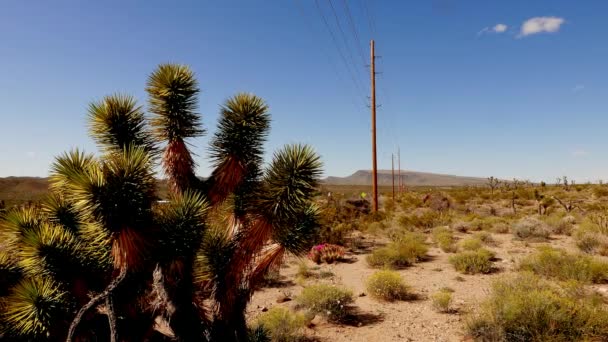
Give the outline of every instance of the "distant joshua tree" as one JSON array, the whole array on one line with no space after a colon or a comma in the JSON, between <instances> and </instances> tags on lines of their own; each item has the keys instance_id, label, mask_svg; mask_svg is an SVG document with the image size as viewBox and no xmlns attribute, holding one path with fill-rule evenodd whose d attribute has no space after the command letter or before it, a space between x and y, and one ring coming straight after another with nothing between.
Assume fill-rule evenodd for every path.
<instances>
[{"instance_id":1,"label":"distant joshua tree","mask_svg":"<svg viewBox=\"0 0 608 342\"><path fill-rule=\"evenodd\" d=\"M493 195L494 191L500 184L500 180L492 176L488 178L487 179L487 183L491 190L491 194Z\"/></svg>"}]
</instances>

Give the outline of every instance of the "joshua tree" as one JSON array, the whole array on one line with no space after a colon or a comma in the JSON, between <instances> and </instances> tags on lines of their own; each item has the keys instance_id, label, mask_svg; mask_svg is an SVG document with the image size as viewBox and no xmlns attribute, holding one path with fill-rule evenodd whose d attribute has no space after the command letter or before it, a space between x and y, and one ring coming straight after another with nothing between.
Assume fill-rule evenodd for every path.
<instances>
[{"instance_id":1,"label":"joshua tree","mask_svg":"<svg viewBox=\"0 0 608 342\"><path fill-rule=\"evenodd\" d=\"M488 186L489 186L491 190L491 194L493 195L495 189L500 185L500 181L496 178L492 176L488 178L487 177L488 182Z\"/></svg>"},{"instance_id":2,"label":"joshua tree","mask_svg":"<svg viewBox=\"0 0 608 342\"><path fill-rule=\"evenodd\" d=\"M149 122L133 97L112 94L89 106L89 131L102 152L98 157L76 150L60 155L51 168L51 194L40 210L32 207L9 211L0 226L0 237L7 247L0 250L0 334L15 340L86 340L139 341L151 338L160 330L180 341L247 341L248 333L244 314L247 303L266 273L277 268L286 253L300 254L307 250L317 227L317 210L312 201L320 173L321 163L310 147L299 145L287 146L276 152L268 168L262 169L263 144L268 133L270 118L265 101L251 94L239 94L227 100L221 110L218 128L211 142L212 175L204 182L195 177L195 163L187 139L204 133L196 109L199 90L193 73L185 65L164 64L151 74L148 83L151 117ZM157 202L155 171L160 151L162 155L161 165L168 179L171 191L168 203ZM167 329L155 329L155 323L167 323Z\"/></svg>"}]
</instances>

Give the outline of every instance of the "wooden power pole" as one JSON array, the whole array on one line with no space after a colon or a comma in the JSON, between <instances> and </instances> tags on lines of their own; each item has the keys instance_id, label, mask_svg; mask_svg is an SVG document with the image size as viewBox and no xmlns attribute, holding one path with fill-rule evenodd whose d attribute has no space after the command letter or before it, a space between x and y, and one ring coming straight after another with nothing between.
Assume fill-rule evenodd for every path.
<instances>
[{"instance_id":1,"label":"wooden power pole","mask_svg":"<svg viewBox=\"0 0 608 342\"><path fill-rule=\"evenodd\" d=\"M373 211L376 212L378 211L378 196L377 173L376 143L376 109L375 86L375 49L374 40L370 40L371 70L370 74L371 78L371 98L372 142L372 190Z\"/></svg>"},{"instance_id":2,"label":"wooden power pole","mask_svg":"<svg viewBox=\"0 0 608 342\"><path fill-rule=\"evenodd\" d=\"M398 147L398 185L399 193L403 192L402 191L402 179L401 174L400 157L400 147Z\"/></svg>"},{"instance_id":3,"label":"wooden power pole","mask_svg":"<svg viewBox=\"0 0 608 342\"><path fill-rule=\"evenodd\" d=\"M394 154L391 154L391 158L392 176L392 198L394 204L395 196L395 180L394 163Z\"/></svg>"}]
</instances>

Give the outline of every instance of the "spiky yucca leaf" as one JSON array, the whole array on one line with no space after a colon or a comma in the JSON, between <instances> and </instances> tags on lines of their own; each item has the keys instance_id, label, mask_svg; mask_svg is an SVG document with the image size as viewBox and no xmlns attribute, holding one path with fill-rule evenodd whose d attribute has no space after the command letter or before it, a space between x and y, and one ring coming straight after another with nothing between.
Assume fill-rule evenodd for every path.
<instances>
[{"instance_id":1,"label":"spiky yucca leaf","mask_svg":"<svg viewBox=\"0 0 608 342\"><path fill-rule=\"evenodd\" d=\"M8 245L15 245L21 237L28 232L39 230L44 221L40 213L36 208L30 207L25 207L23 208L19 208L13 209L6 213L2 222L1 221L2 228L0 231L0 239Z\"/></svg>"},{"instance_id":2,"label":"spiky yucca leaf","mask_svg":"<svg viewBox=\"0 0 608 342\"><path fill-rule=\"evenodd\" d=\"M260 98L252 94L240 93L227 100L222 108L217 130L211 142L211 155L215 168L210 179L211 184L210 195L212 202L221 202L239 186L245 180L255 180L260 174L259 168L263 157L263 145L269 132L270 117L267 104ZM251 193L252 187L242 193L243 195Z\"/></svg>"},{"instance_id":3,"label":"spiky yucca leaf","mask_svg":"<svg viewBox=\"0 0 608 342\"><path fill-rule=\"evenodd\" d=\"M72 203L66 200L65 196L59 193L53 192L46 197L42 203L42 210L47 216L50 222L62 226L66 229L75 234L79 233L80 220L76 211Z\"/></svg>"},{"instance_id":4,"label":"spiky yucca leaf","mask_svg":"<svg viewBox=\"0 0 608 342\"><path fill-rule=\"evenodd\" d=\"M137 105L135 98L129 95L119 94L115 94L104 97L101 101L91 103L89 106L89 128L90 134L101 148L105 151L122 151L130 145L140 146L149 152L154 151L154 144L147 131L144 113L142 107Z\"/></svg>"},{"instance_id":5,"label":"spiky yucca leaf","mask_svg":"<svg viewBox=\"0 0 608 342\"><path fill-rule=\"evenodd\" d=\"M169 204L162 208L160 214L159 223L162 239L160 243L163 247L164 252L162 257L173 258L185 258L190 259L194 257L200 246L202 238L206 228L204 219L208 209L208 202L202 194L196 191L187 191L179 196L172 196Z\"/></svg>"},{"instance_id":6,"label":"spiky yucca leaf","mask_svg":"<svg viewBox=\"0 0 608 342\"><path fill-rule=\"evenodd\" d=\"M43 224L39 230L26 232L20 242L20 247L18 251L19 260L19 264L26 274L30 276L39 276L37 275L49 276L58 281L68 281L79 275L84 271L94 267L94 260L81 245L75 235L71 232L59 226L48 224Z\"/></svg>"},{"instance_id":7,"label":"spiky yucca leaf","mask_svg":"<svg viewBox=\"0 0 608 342\"><path fill-rule=\"evenodd\" d=\"M91 154L86 154L78 149L74 149L57 157L51 166L50 185L51 189L60 192L65 192L67 187L70 185L74 177L81 174L93 165L96 165L96 158Z\"/></svg>"},{"instance_id":8,"label":"spiky yucca leaf","mask_svg":"<svg viewBox=\"0 0 608 342\"><path fill-rule=\"evenodd\" d=\"M273 223L273 230L272 239L278 243L288 251L296 255L304 253L311 248L316 233L319 226L319 210L314 204L310 204L299 212L288 218L284 217L280 220Z\"/></svg>"},{"instance_id":9,"label":"spiky yucca leaf","mask_svg":"<svg viewBox=\"0 0 608 342\"><path fill-rule=\"evenodd\" d=\"M206 232L203 238L202 245L197 256L197 265L195 269L195 281L199 284L213 283L218 291L226 288L225 277L229 270L232 257L237 246L235 244L233 239L229 238L226 232L215 228L209 228ZM231 284L233 287L235 284Z\"/></svg>"},{"instance_id":10,"label":"spiky yucca leaf","mask_svg":"<svg viewBox=\"0 0 608 342\"><path fill-rule=\"evenodd\" d=\"M263 185L260 197L259 204L263 211L272 217L282 219L288 219L292 216L301 212L308 204L316 190L321 172L322 164L319 157L310 146L303 145L288 145L275 153L271 165L267 170L263 181Z\"/></svg>"},{"instance_id":11,"label":"spiky yucca leaf","mask_svg":"<svg viewBox=\"0 0 608 342\"><path fill-rule=\"evenodd\" d=\"M18 282L22 275L22 271L19 267L13 250L4 248L5 249L0 249L0 297L6 296L8 294L11 287Z\"/></svg>"},{"instance_id":12,"label":"spiky yucca leaf","mask_svg":"<svg viewBox=\"0 0 608 342\"><path fill-rule=\"evenodd\" d=\"M159 140L166 141L181 140L202 135L204 131L201 127L200 117L197 112L197 95L199 91L198 85L193 72L188 66L177 64L162 64L149 76L146 90L149 95L149 109L154 115L150 122L154 134Z\"/></svg>"},{"instance_id":13,"label":"spiky yucca leaf","mask_svg":"<svg viewBox=\"0 0 608 342\"><path fill-rule=\"evenodd\" d=\"M151 208L155 198L155 183L150 156L142 147L130 146L121 152L106 156L101 165L89 168L86 172L82 172L74 177L71 194L73 198L75 207L81 214L84 220L95 220L100 222L104 228L112 232L118 232L126 226L137 229L150 226Z\"/></svg>"},{"instance_id":14,"label":"spiky yucca leaf","mask_svg":"<svg viewBox=\"0 0 608 342\"><path fill-rule=\"evenodd\" d=\"M55 335L61 329L71 304L66 294L60 290L56 283L47 278L36 277L34 278L26 278L14 287L9 296L4 299L4 311L0 314L7 330L7 335L34 340L41 340L56 339L60 337Z\"/></svg>"},{"instance_id":15,"label":"spiky yucca leaf","mask_svg":"<svg viewBox=\"0 0 608 342\"><path fill-rule=\"evenodd\" d=\"M152 227L152 205L155 200L155 181L153 174L150 154L141 147L131 145L120 153L113 153L106 156L101 165L90 167L74 177L71 186L71 196L75 207L81 215L81 220L87 222L97 222L89 227L101 229L110 236L115 267L120 268L126 265L134 267L142 262L148 248L147 244L146 231Z\"/></svg>"},{"instance_id":16,"label":"spiky yucca leaf","mask_svg":"<svg viewBox=\"0 0 608 342\"><path fill-rule=\"evenodd\" d=\"M193 73L188 66L176 64L161 64L149 77L146 89L149 95L149 104L150 110L154 115L150 121L156 140L167 143L163 156L163 166L165 174L169 177L170 189L176 193L180 193L195 186L198 182L194 170L196 165L186 143L186 139L202 135L204 131L201 124L200 116L197 112L197 95L199 91L198 85Z\"/></svg>"}]
</instances>

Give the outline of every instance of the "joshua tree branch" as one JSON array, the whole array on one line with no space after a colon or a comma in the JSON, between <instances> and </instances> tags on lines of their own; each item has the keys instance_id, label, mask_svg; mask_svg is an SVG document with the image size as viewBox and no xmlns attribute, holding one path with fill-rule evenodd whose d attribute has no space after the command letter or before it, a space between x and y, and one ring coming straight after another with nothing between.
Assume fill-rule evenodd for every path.
<instances>
[{"instance_id":1,"label":"joshua tree branch","mask_svg":"<svg viewBox=\"0 0 608 342\"><path fill-rule=\"evenodd\" d=\"M94 297L78 311L70 326L67 337L66 338L66 342L72 342L74 337L75 332L77 327L85 313L101 302L103 300L109 297L116 287L125 279L127 272L126 267L122 267L120 271L119 275L109 284L103 292ZM109 312L109 320L111 314Z\"/></svg>"},{"instance_id":2,"label":"joshua tree branch","mask_svg":"<svg viewBox=\"0 0 608 342\"><path fill-rule=\"evenodd\" d=\"M113 342L117 342L118 340L117 327L117 322L115 314L112 296L110 293L106 298L106 304L108 312L108 319L110 331L110 341Z\"/></svg>"}]
</instances>

